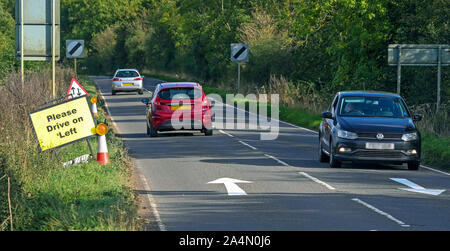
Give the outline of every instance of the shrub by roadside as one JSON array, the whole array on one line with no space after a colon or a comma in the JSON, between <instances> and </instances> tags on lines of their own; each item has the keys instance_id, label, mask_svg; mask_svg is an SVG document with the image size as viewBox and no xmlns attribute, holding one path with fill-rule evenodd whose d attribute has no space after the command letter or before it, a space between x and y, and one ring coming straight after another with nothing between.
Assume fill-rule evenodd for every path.
<instances>
[{"instance_id":1,"label":"shrub by roadside","mask_svg":"<svg viewBox=\"0 0 450 251\"><path fill-rule=\"evenodd\" d=\"M131 162L122 143L111 130L106 134L111 165L101 166L94 160L96 156L87 163L63 167L56 157L55 152L62 162L74 159L79 156L90 152L86 141L82 141L51 151L40 153L28 117L28 112L36 110L38 106L51 97L49 83L49 72L29 73L25 82L25 87L22 91L20 79L15 73L9 76L6 86L2 87L2 96L0 100L0 177L5 174L10 177L12 182L11 193L11 200L14 230L139 230L139 222L137 218L137 206L130 182ZM10 230L6 183L0 179L0 226L0 230ZM58 95L62 96L66 92L73 74L70 70L60 68L57 72ZM82 77L80 82L90 94L97 96L94 84L87 77ZM98 108L100 115L96 121L105 123L106 119L100 102ZM97 138L89 139L96 154Z\"/></svg>"}]
</instances>

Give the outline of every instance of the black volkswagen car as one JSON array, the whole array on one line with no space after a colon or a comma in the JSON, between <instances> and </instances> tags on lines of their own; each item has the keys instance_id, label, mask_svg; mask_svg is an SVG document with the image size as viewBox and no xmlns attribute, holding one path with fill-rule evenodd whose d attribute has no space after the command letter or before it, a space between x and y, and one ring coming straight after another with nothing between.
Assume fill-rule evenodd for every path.
<instances>
[{"instance_id":1,"label":"black volkswagen car","mask_svg":"<svg viewBox=\"0 0 450 251\"><path fill-rule=\"evenodd\" d=\"M328 162L332 168L340 167L342 162L366 162L396 164L407 163L409 170L416 170L420 167L421 145L421 136L414 122L422 119L421 115L416 114L412 115L401 97L397 94L381 92L351 91L337 93L328 110L322 113L323 120L320 125L319 136L319 158L321 162Z\"/></svg>"}]
</instances>

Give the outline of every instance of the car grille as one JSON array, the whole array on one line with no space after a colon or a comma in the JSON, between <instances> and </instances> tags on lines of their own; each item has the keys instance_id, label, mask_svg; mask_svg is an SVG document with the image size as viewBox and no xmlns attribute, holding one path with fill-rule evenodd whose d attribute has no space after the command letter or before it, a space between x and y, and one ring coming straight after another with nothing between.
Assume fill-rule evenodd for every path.
<instances>
[{"instance_id":1,"label":"car grille","mask_svg":"<svg viewBox=\"0 0 450 251\"><path fill-rule=\"evenodd\" d=\"M355 155L359 157L380 158L401 158L405 156L403 153L396 151L361 151L355 154Z\"/></svg>"},{"instance_id":2,"label":"car grille","mask_svg":"<svg viewBox=\"0 0 450 251\"><path fill-rule=\"evenodd\" d=\"M376 139L377 137L376 138L377 133L358 133L358 137L361 138L365 138ZM401 139L403 135L401 134L384 134L383 132L384 138L385 139Z\"/></svg>"}]
</instances>

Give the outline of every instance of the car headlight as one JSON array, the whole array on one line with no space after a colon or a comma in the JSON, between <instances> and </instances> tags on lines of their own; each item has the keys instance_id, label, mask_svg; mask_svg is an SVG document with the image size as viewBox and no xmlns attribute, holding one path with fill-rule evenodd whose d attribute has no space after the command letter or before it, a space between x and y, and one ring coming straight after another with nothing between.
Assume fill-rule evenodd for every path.
<instances>
[{"instance_id":1,"label":"car headlight","mask_svg":"<svg viewBox=\"0 0 450 251\"><path fill-rule=\"evenodd\" d=\"M349 139L357 139L358 137L356 133L346 131L342 130L338 130L337 136L340 138Z\"/></svg>"},{"instance_id":2,"label":"car headlight","mask_svg":"<svg viewBox=\"0 0 450 251\"><path fill-rule=\"evenodd\" d=\"M411 133L403 134L402 138L400 138L404 141L409 141L416 140L417 138L417 132L415 132Z\"/></svg>"}]
</instances>

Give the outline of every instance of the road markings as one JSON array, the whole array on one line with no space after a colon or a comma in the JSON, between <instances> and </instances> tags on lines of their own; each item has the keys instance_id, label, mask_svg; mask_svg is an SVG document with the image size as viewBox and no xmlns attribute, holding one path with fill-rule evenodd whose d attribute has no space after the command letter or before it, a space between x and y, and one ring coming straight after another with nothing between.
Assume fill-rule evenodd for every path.
<instances>
[{"instance_id":1,"label":"road markings","mask_svg":"<svg viewBox=\"0 0 450 251\"><path fill-rule=\"evenodd\" d=\"M384 216L400 225L402 227L410 227L410 225L406 224L403 222L397 219L391 215L369 204L357 198L353 198L352 201L354 201L366 207L383 216Z\"/></svg>"},{"instance_id":2,"label":"road markings","mask_svg":"<svg viewBox=\"0 0 450 251\"><path fill-rule=\"evenodd\" d=\"M304 172L299 172L299 174L304 176L319 184L324 186L330 190L337 190L334 187L310 175Z\"/></svg>"},{"instance_id":3,"label":"road markings","mask_svg":"<svg viewBox=\"0 0 450 251\"><path fill-rule=\"evenodd\" d=\"M421 193L436 196L447 190L445 190L427 189L410 181L406 179L400 178L389 178L392 180L407 186L411 188L398 188L398 189L407 191Z\"/></svg>"},{"instance_id":4,"label":"road markings","mask_svg":"<svg viewBox=\"0 0 450 251\"><path fill-rule=\"evenodd\" d=\"M234 136L222 130L219 130L220 133L221 131L221 133L226 135L232 138L234 138Z\"/></svg>"},{"instance_id":5,"label":"road markings","mask_svg":"<svg viewBox=\"0 0 450 251\"><path fill-rule=\"evenodd\" d=\"M152 211L160 231L167 231L165 226L162 222L160 215L157 209L157 206L153 197L150 192L151 190L149 185L147 181L143 175L141 173L140 177L143 183L144 187L145 190L148 191L147 196L147 198L149 202L152 209Z\"/></svg>"},{"instance_id":6,"label":"road markings","mask_svg":"<svg viewBox=\"0 0 450 251\"><path fill-rule=\"evenodd\" d=\"M249 181L240 180L231 178L221 178L216 180L208 182L207 184L224 184L226 189L229 196L237 196L242 195L246 195L248 194L235 183L253 183Z\"/></svg>"},{"instance_id":7,"label":"road markings","mask_svg":"<svg viewBox=\"0 0 450 251\"><path fill-rule=\"evenodd\" d=\"M244 142L239 140L240 143L254 150L257 150L257 148L250 145Z\"/></svg>"},{"instance_id":8,"label":"road markings","mask_svg":"<svg viewBox=\"0 0 450 251\"><path fill-rule=\"evenodd\" d=\"M445 172L438 170L437 170L433 168L422 165L420 167L427 169L431 171L437 172L445 175L450 176L450 173Z\"/></svg>"},{"instance_id":9,"label":"road markings","mask_svg":"<svg viewBox=\"0 0 450 251\"><path fill-rule=\"evenodd\" d=\"M285 166L289 167L290 165L282 161L275 157L268 154L264 154L265 156L272 159Z\"/></svg>"}]
</instances>

